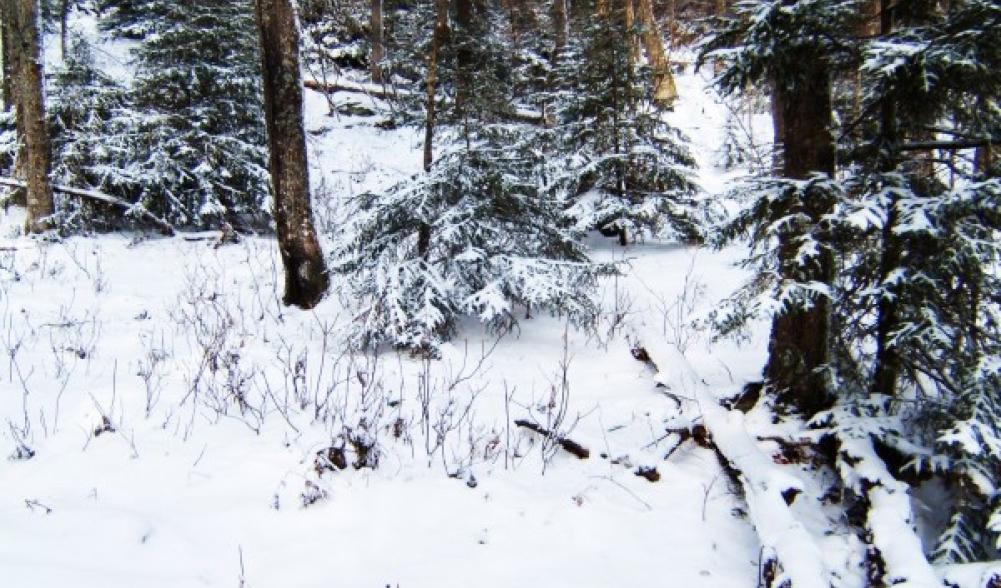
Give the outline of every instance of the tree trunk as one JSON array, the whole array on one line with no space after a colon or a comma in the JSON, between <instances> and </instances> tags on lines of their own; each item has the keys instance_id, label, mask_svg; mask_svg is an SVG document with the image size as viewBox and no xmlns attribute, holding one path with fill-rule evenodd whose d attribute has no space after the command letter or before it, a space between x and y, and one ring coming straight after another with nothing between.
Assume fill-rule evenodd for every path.
<instances>
[{"instance_id":1,"label":"tree trunk","mask_svg":"<svg viewBox=\"0 0 1001 588\"><path fill-rule=\"evenodd\" d=\"M456 15L452 41L455 47L456 63L456 113L460 119L466 120L468 102L473 90L473 73L475 56L472 46L474 42L473 21L473 5L472 0L455 0Z\"/></svg>"},{"instance_id":2,"label":"tree trunk","mask_svg":"<svg viewBox=\"0 0 1001 588\"><path fill-rule=\"evenodd\" d=\"M670 65L654 15L651 0L637 0L639 17L643 26L643 41L648 59L653 73L654 91L654 102L663 107L671 107L678 96L677 89Z\"/></svg>"},{"instance_id":3,"label":"tree trunk","mask_svg":"<svg viewBox=\"0 0 1001 588\"><path fill-rule=\"evenodd\" d=\"M71 5L71 0L61 0L60 11L60 43L61 57L65 60L67 55L68 37L69 32L68 28Z\"/></svg>"},{"instance_id":4,"label":"tree trunk","mask_svg":"<svg viewBox=\"0 0 1001 588\"><path fill-rule=\"evenodd\" d=\"M876 322L876 353L871 392L892 395L896 392L900 366L899 358L891 342L892 333L898 321L897 303L884 294L878 302ZM897 195L891 191L888 213L881 233L882 239L878 282L882 285L899 264L901 253L901 245L898 238L893 232L898 220ZM896 121L897 114L896 105L891 99L884 99L881 105L880 137L884 160L881 164L883 171L891 171L897 166L898 131ZM893 24L892 6L890 0L882 0L879 16L880 34L887 35L892 32Z\"/></svg>"},{"instance_id":5,"label":"tree trunk","mask_svg":"<svg viewBox=\"0 0 1001 588\"><path fill-rule=\"evenodd\" d=\"M269 152L269 168L275 205L274 210L279 246L285 270L284 303L307 309L315 306L327 290L330 281L313 223L310 201L306 145L303 124L303 103L299 56L299 32L296 13L291 0L256 0L256 16L260 35L265 113Z\"/></svg>"},{"instance_id":6,"label":"tree trunk","mask_svg":"<svg viewBox=\"0 0 1001 588\"><path fill-rule=\"evenodd\" d=\"M370 31L370 37L371 49L370 56L371 78L374 83L383 83L384 79L382 70L381 63L384 58L384 29L382 20L383 14L383 0L371 0Z\"/></svg>"},{"instance_id":7,"label":"tree trunk","mask_svg":"<svg viewBox=\"0 0 1001 588\"><path fill-rule=\"evenodd\" d=\"M555 50L556 56L553 61L556 61L556 57L565 49L568 41L569 33L569 23L567 5L567 0L554 0L553 22L555 37Z\"/></svg>"},{"instance_id":8,"label":"tree trunk","mask_svg":"<svg viewBox=\"0 0 1001 588\"><path fill-rule=\"evenodd\" d=\"M831 395L826 376L820 371L829 361L830 309L827 299L819 299L810 309L786 308L773 319L765 377L778 392L780 401L810 415L829 406ZM804 179L817 172L833 175L835 166L835 147L830 127L832 105L830 76L823 64L804 62L800 64L800 80L794 85L775 84L777 90L772 97L778 100L775 110L780 117L776 129L782 132L779 142L784 146L782 161L782 176L791 179ZM831 284L833 277L833 258L830 252L822 252L817 267L803 268L796 264L797 250L796 235L788 235L779 244L780 275L785 278ZM815 198L805 202L803 211L816 225L829 210L831 203ZM794 211L783 210L776 213L781 216Z\"/></svg>"},{"instance_id":9,"label":"tree trunk","mask_svg":"<svg viewBox=\"0 0 1001 588\"><path fill-rule=\"evenodd\" d=\"M637 34L636 25L636 10L633 0L622 0L623 3L625 26L628 42L630 63L634 64L638 62L640 57L640 40Z\"/></svg>"},{"instance_id":10,"label":"tree trunk","mask_svg":"<svg viewBox=\"0 0 1001 588\"><path fill-rule=\"evenodd\" d=\"M3 108L4 112L9 112L14 102L14 98L12 82L13 78L13 51L11 35L11 27L9 15L10 9L7 2L0 1L0 56L2 56L2 84L0 84L0 92L2 92Z\"/></svg>"},{"instance_id":11,"label":"tree trunk","mask_svg":"<svg viewBox=\"0 0 1001 588\"><path fill-rule=\"evenodd\" d=\"M49 176L51 165L51 158L44 103L44 77L40 51L37 4L36 0L7 0L5 12L10 21L11 53L13 57L14 97L17 110L17 124L19 137L24 146L24 164L27 188L27 213L26 230L30 232L41 232L49 228L54 210L53 196Z\"/></svg>"},{"instance_id":12,"label":"tree trunk","mask_svg":"<svg viewBox=\"0 0 1001 588\"><path fill-rule=\"evenodd\" d=\"M993 177L993 145L989 143L980 147L975 150L975 159L974 163L975 167L975 172L987 178Z\"/></svg>"},{"instance_id":13,"label":"tree trunk","mask_svg":"<svg viewBox=\"0 0 1001 588\"><path fill-rule=\"evenodd\" d=\"M432 37L432 43L428 57L426 91L426 115L423 157L423 165L425 172L429 172L433 162L433 150L434 130L436 122L436 92L439 54L448 33L448 18L449 0L435 0L435 26ZM431 228L427 223L422 223L419 229L418 240L418 254L426 260L430 252Z\"/></svg>"}]
</instances>

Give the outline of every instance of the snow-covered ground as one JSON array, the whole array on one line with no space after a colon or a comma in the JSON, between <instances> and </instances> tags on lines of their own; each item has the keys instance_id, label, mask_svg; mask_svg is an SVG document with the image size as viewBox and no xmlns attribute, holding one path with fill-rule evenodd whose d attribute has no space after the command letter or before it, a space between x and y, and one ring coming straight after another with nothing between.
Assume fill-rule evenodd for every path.
<instances>
[{"instance_id":1,"label":"snow-covered ground","mask_svg":"<svg viewBox=\"0 0 1001 588\"><path fill-rule=\"evenodd\" d=\"M606 281L602 289L603 314L597 333L581 333L546 315L522 321L515 331L499 337L470 321L436 360L386 350L377 355L350 354L339 342L351 308L336 292L310 313L280 306L281 270L274 241L261 237L215 248L215 235L188 235L167 239L116 235L55 241L17 236L21 213L11 209L0 219L0 454L0 516L0 584L3 588L184 586L321 587L466 587L757 586L765 553L747 515L748 503L736 493L713 451L679 439L666 431L701 420L706 400L733 395L759 375L765 352L765 325L757 325L745 343L717 342L690 326L744 280L738 248L717 252L653 241L623 249L599 237L590 242L595 259L625 261L626 275ZM308 93L307 113L319 223L327 240L337 235L336 213L344 197L388 184L420 170L420 137L411 130L379 131L374 118L328 117L324 97ZM774 443L743 436L803 491L791 508L799 522L795 535L814 544L822 566L837 586L862 586L860 541L823 506L824 474L783 462ZM735 175L717 169L725 113L701 75L689 71L678 79L682 99L671 120L690 135L705 190L723 192ZM590 457L581 460L513 422L531 420L587 447ZM775 432L767 410L747 414L747 430ZM661 373L631 355L637 343L650 351ZM752 126L767 136L768 119L758 114ZM341 446L349 465L335 467ZM636 474L656 470L656 482Z\"/></svg>"}]
</instances>

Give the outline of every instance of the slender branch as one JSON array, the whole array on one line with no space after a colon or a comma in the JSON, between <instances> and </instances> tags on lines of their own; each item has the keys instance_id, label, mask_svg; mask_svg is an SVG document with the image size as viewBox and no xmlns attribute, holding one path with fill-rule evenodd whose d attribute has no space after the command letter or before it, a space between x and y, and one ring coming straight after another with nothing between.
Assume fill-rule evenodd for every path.
<instances>
[{"instance_id":1,"label":"slender branch","mask_svg":"<svg viewBox=\"0 0 1001 588\"><path fill-rule=\"evenodd\" d=\"M153 214L141 206L133 204L119 198L98 191L80 189L58 185L51 185L54 191L77 197L103 202L123 209L127 211L136 210L143 217L158 227L165 236L173 236L176 232L173 226L165 220ZM16 179L0 177L0 185L16 188L26 188L26 183Z\"/></svg>"}]
</instances>

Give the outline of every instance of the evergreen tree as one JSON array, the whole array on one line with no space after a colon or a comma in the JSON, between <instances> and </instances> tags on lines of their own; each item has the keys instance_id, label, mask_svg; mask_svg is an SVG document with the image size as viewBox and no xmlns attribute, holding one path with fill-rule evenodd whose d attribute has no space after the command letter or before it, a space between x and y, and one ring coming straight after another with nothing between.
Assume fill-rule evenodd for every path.
<instances>
[{"instance_id":1,"label":"evergreen tree","mask_svg":"<svg viewBox=\"0 0 1001 588\"><path fill-rule=\"evenodd\" d=\"M916 437L933 437L956 489L952 517L935 550L936 559L945 563L994 558L999 528L987 526L1001 479L1001 454L996 416L1001 410L997 358L1001 352L1001 305L996 267L1001 257L997 243L1001 228L1001 182L992 177L992 167L948 156L996 141L998 98L1001 93L1000 8L995 3L972 0L956 3L947 11L940 11L935 2L914 2L905 7L883 6L881 36L867 46L862 70L865 96L862 139L845 150L852 164L846 180L846 198L832 218L846 238L843 278L839 290L847 334L841 354L848 374L872 383L867 392L940 399L920 402L911 433ZM873 355L858 351L873 348Z\"/></svg>"},{"instance_id":2,"label":"evergreen tree","mask_svg":"<svg viewBox=\"0 0 1001 588\"><path fill-rule=\"evenodd\" d=\"M134 127L126 130L133 153L125 174L129 177L130 198L177 225L207 226L226 221L237 226L260 225L268 218L266 202L268 192L258 49L251 5L247 0L180 1L146 0L142 7L139 28L145 36L136 51L137 74L131 94L136 114Z\"/></svg>"},{"instance_id":3,"label":"evergreen tree","mask_svg":"<svg viewBox=\"0 0 1001 588\"><path fill-rule=\"evenodd\" d=\"M61 67L52 75L49 96L49 127L52 137L54 158L53 181L61 185L94 190L110 194L129 194L132 179L126 171L134 155L134 149L128 137L136 116L126 88L118 84L99 69L95 63L91 46L82 38L74 38ZM60 227L64 229L111 228L120 224L121 214L98 203L82 199L59 197L57 193L57 207Z\"/></svg>"},{"instance_id":4,"label":"evergreen tree","mask_svg":"<svg viewBox=\"0 0 1001 588\"><path fill-rule=\"evenodd\" d=\"M474 10L471 4L456 7L452 30L439 52L434 100L443 112L434 119L432 158L426 158L427 172L400 183L381 194L366 194L356 198L347 221L350 226L335 253L337 271L349 274L350 293L362 304L353 337L360 346L387 343L414 348L433 348L453 334L460 316L473 315L498 330L515 324L519 306L528 314L542 309L565 315L579 325L588 325L597 312L592 296L598 277L610 269L590 263L574 231L564 226L562 212L565 205L547 185L545 156L541 147L550 140L545 129L504 122L511 108L511 80L502 65L510 62L501 42L489 28L494 11Z\"/></svg>"},{"instance_id":5,"label":"evergreen tree","mask_svg":"<svg viewBox=\"0 0 1001 588\"><path fill-rule=\"evenodd\" d=\"M740 327L751 315L770 314L772 323L765 377L782 402L809 415L830 405L834 388L829 378L831 332L831 289L834 276L834 244L827 218L842 189L835 180L835 144L832 132L832 99L831 80L835 72L855 62L850 36L857 11L853 1L803 0L766 0L738 3L733 18L722 21L720 31L703 45L700 62L717 59L722 67L716 83L727 94L765 83L770 86L781 165L776 176L757 177L734 193L743 208L719 233L719 243L726 243L749 233L755 249L746 264L754 269L755 278L735 295L729 308L717 314L718 323L724 332Z\"/></svg>"},{"instance_id":6,"label":"evergreen tree","mask_svg":"<svg viewBox=\"0 0 1001 588\"><path fill-rule=\"evenodd\" d=\"M618 236L622 245L648 232L690 242L700 240L700 226L707 216L707 203L699 201L692 177L694 162L684 143L681 133L666 123L661 113L652 104L653 91L650 69L639 66L633 57L632 46L637 31L627 27L622 6L581 23L582 33L572 38L557 73L560 83L555 102L559 150L564 171L555 183L573 199L567 213L577 229L596 229Z\"/></svg>"}]
</instances>

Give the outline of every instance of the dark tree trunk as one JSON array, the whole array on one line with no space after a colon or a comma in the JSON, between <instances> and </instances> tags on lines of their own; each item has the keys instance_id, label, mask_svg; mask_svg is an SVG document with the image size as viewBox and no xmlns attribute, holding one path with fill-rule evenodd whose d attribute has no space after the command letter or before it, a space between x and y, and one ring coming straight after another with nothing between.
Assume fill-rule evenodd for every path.
<instances>
[{"instance_id":1,"label":"dark tree trunk","mask_svg":"<svg viewBox=\"0 0 1001 588\"><path fill-rule=\"evenodd\" d=\"M567 0L554 0L553 23L555 38L555 48L557 56L566 48L569 34L569 24L567 6Z\"/></svg>"},{"instance_id":2,"label":"dark tree trunk","mask_svg":"<svg viewBox=\"0 0 1001 588\"><path fill-rule=\"evenodd\" d=\"M5 0L5 16L10 20L10 34L13 71L13 90L17 113L17 124L19 139L23 142L24 166L27 188L27 213L26 230L30 232L41 232L50 228L54 205L49 176L51 165L50 147L45 115L43 86L44 77L40 51L37 4L35 0Z\"/></svg>"},{"instance_id":3,"label":"dark tree trunk","mask_svg":"<svg viewBox=\"0 0 1001 588\"><path fill-rule=\"evenodd\" d=\"M428 57L426 91L426 112L425 133L423 149L423 165L425 172L430 171L433 161L433 150L434 130L436 122L436 92L439 54L448 33L448 16L449 0L435 0L435 26L432 37L432 44ZM431 228L427 223L422 223L419 229L418 240L418 254L426 260L430 254Z\"/></svg>"},{"instance_id":4,"label":"dark tree trunk","mask_svg":"<svg viewBox=\"0 0 1001 588\"><path fill-rule=\"evenodd\" d=\"M829 361L830 309L827 300L820 299L809 309L796 308L786 309L773 320L765 376L779 394L780 401L810 415L830 405L831 395L826 377L821 370ZM775 112L781 117L775 129L780 129L783 148L782 176L793 179L804 179L817 172L833 175L835 166L835 149L830 127L832 105L830 76L823 63L803 61L796 84L777 84L773 98L777 98ZM788 236L779 243L780 272L783 277L832 283L833 259L830 252L822 253L816 267L804 268L797 265L795 236ZM816 198L805 201L803 210L813 223L818 223L831 205L826 199ZM794 211L775 211L781 216Z\"/></svg>"},{"instance_id":5,"label":"dark tree trunk","mask_svg":"<svg viewBox=\"0 0 1001 588\"><path fill-rule=\"evenodd\" d=\"M14 98L12 82L13 80L13 51L11 33L11 27L9 15L10 9L7 2L0 1L0 55L2 55L2 84L0 84L0 91L2 91L3 109L5 112L9 112L13 104Z\"/></svg>"},{"instance_id":6,"label":"dark tree trunk","mask_svg":"<svg viewBox=\"0 0 1001 588\"><path fill-rule=\"evenodd\" d=\"M456 26L452 38L456 46L456 63L457 67L456 92L456 112L463 121L468 114L466 110L468 101L473 91L473 68L476 67L475 60L475 53L472 46L474 39L473 23L474 17L474 9L472 0L455 0L456 16L455 22Z\"/></svg>"},{"instance_id":7,"label":"dark tree trunk","mask_svg":"<svg viewBox=\"0 0 1001 588\"><path fill-rule=\"evenodd\" d=\"M370 30L370 35L371 51L370 55L371 69L371 76L374 83L383 83L383 73L381 67L381 62L384 57L384 31L382 19L383 15L383 0L371 0Z\"/></svg>"},{"instance_id":8,"label":"dark tree trunk","mask_svg":"<svg viewBox=\"0 0 1001 588\"><path fill-rule=\"evenodd\" d=\"M892 346L891 337L898 320L897 303L887 296L882 296L878 303L876 323L876 352L871 391L892 396L896 391L900 367L900 363L896 349ZM888 214L881 234L882 240L879 273L879 283L884 284L889 275L896 269L900 262L901 250L899 239L893 231L898 221L897 196L891 191ZM896 166L898 157L899 137L896 121L897 116L896 105L891 99L884 99L880 107L880 116L881 168L885 171L892 171ZM890 0L882 0L879 15L879 28L881 36L892 33L893 23L892 7Z\"/></svg>"},{"instance_id":9,"label":"dark tree trunk","mask_svg":"<svg viewBox=\"0 0 1001 588\"><path fill-rule=\"evenodd\" d=\"M285 271L284 304L307 308L315 307L327 290L329 279L313 223L309 190L306 146L303 125L303 102L299 58L299 37L296 15L291 0L256 0L256 16L260 34L265 112L269 149L269 168L275 205L274 211L279 245Z\"/></svg>"},{"instance_id":10,"label":"dark tree trunk","mask_svg":"<svg viewBox=\"0 0 1001 588\"><path fill-rule=\"evenodd\" d=\"M71 7L71 0L61 0L60 11L60 43L61 57L65 60L67 54L68 36L68 24Z\"/></svg>"}]
</instances>

